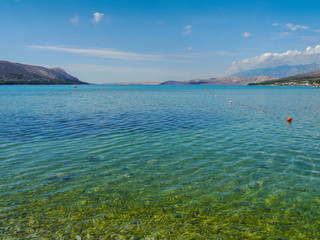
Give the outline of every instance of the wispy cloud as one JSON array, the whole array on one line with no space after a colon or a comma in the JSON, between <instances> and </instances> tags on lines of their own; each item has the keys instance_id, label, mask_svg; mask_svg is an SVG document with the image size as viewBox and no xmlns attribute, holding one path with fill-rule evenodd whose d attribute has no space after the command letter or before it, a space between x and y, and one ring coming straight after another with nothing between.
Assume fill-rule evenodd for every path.
<instances>
[{"instance_id":1,"label":"wispy cloud","mask_svg":"<svg viewBox=\"0 0 320 240\"><path fill-rule=\"evenodd\" d=\"M276 40L277 39L282 39L291 37L293 34L292 32L279 32L281 33L277 33L275 37L272 38Z\"/></svg>"},{"instance_id":2,"label":"wispy cloud","mask_svg":"<svg viewBox=\"0 0 320 240\"><path fill-rule=\"evenodd\" d=\"M77 25L79 21L79 19L78 15L74 15L70 20L70 21L73 25Z\"/></svg>"},{"instance_id":3,"label":"wispy cloud","mask_svg":"<svg viewBox=\"0 0 320 240\"><path fill-rule=\"evenodd\" d=\"M247 38L251 36L252 35L248 32L244 32L242 35L242 36Z\"/></svg>"},{"instance_id":4,"label":"wispy cloud","mask_svg":"<svg viewBox=\"0 0 320 240\"><path fill-rule=\"evenodd\" d=\"M284 25L292 31L295 31L299 29L309 29L309 27L308 26L300 25L295 25L291 23L286 23L288 24Z\"/></svg>"},{"instance_id":5,"label":"wispy cloud","mask_svg":"<svg viewBox=\"0 0 320 240\"><path fill-rule=\"evenodd\" d=\"M54 46L28 46L29 48L42 50L46 50L62 52L78 54L88 56L103 58L122 60L143 61L171 61L182 62L192 58L196 58L198 56L194 55L162 54L148 54L131 52L121 51L117 49L110 49L106 48L102 49L92 48L74 48Z\"/></svg>"},{"instance_id":6,"label":"wispy cloud","mask_svg":"<svg viewBox=\"0 0 320 240\"><path fill-rule=\"evenodd\" d=\"M102 19L104 15L103 13L102 13L97 12L93 13L93 20L95 24L99 23Z\"/></svg>"},{"instance_id":7,"label":"wispy cloud","mask_svg":"<svg viewBox=\"0 0 320 240\"><path fill-rule=\"evenodd\" d=\"M278 23L274 23L270 25L275 27L279 26L290 29L291 31L295 31L300 29L305 30L309 29L309 27L304 25L295 24L291 23L282 24Z\"/></svg>"},{"instance_id":8,"label":"wispy cloud","mask_svg":"<svg viewBox=\"0 0 320 240\"><path fill-rule=\"evenodd\" d=\"M243 61L239 61L233 62L231 67L226 72L231 73L259 68L272 67L288 64L288 65L305 64L316 62L320 62L320 45L316 45L315 47L308 47L303 51L293 50L289 50L283 53L265 53L259 56L242 60Z\"/></svg>"},{"instance_id":9,"label":"wispy cloud","mask_svg":"<svg viewBox=\"0 0 320 240\"><path fill-rule=\"evenodd\" d=\"M184 27L185 32L183 32L187 35L191 34L192 32L192 25L188 25Z\"/></svg>"},{"instance_id":10,"label":"wispy cloud","mask_svg":"<svg viewBox=\"0 0 320 240\"><path fill-rule=\"evenodd\" d=\"M79 54L89 56L91 56L103 58L118 59L123 60L128 60L157 61L161 60L161 56L160 55L148 54L144 54L129 52L122 51L115 49L107 49L109 48L102 49L80 48L56 47L58 46L28 46L31 48L36 49L47 50L63 52Z\"/></svg>"}]
</instances>

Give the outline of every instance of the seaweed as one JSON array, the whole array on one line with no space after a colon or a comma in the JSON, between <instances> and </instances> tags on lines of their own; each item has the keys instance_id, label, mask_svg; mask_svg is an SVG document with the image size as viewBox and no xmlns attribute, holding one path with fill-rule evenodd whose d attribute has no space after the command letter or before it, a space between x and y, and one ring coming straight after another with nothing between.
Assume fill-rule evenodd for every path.
<instances>
[{"instance_id":1,"label":"seaweed","mask_svg":"<svg viewBox=\"0 0 320 240\"><path fill-rule=\"evenodd\" d=\"M319 204L310 204L310 202L285 199L283 193L276 193L267 198L259 194L252 197L248 197L249 188L242 191L233 192L224 197L209 197L194 201L195 196L182 190L174 191L164 194L151 194L147 192L143 194L138 190L129 190L120 189L110 186L97 186L91 189L78 188L61 193L53 194L38 198L41 191L46 191L50 186L22 193L17 192L12 196L6 196L1 198L0 227L0 235L5 239L158 239L318 239L320 235L318 230L320 222L307 212L319 213Z\"/></svg>"}]
</instances>

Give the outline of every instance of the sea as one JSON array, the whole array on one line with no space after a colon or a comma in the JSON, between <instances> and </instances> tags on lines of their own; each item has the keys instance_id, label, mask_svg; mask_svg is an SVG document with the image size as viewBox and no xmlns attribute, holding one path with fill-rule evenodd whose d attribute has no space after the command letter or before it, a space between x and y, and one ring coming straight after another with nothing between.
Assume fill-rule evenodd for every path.
<instances>
[{"instance_id":1,"label":"sea","mask_svg":"<svg viewBox=\"0 0 320 240\"><path fill-rule=\"evenodd\" d=\"M143 86L80 85L76 88L69 85L51 86L0 86L0 239L143 239L147 240L168 239L320 239L320 88L304 87L242 86L165 86Z\"/></svg>"}]
</instances>

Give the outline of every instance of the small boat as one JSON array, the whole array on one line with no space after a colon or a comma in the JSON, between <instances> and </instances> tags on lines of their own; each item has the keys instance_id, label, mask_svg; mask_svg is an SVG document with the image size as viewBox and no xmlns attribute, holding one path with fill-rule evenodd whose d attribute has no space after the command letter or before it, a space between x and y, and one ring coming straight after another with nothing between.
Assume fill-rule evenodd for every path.
<instances>
[{"instance_id":1,"label":"small boat","mask_svg":"<svg viewBox=\"0 0 320 240\"><path fill-rule=\"evenodd\" d=\"M77 88L77 85L72 86L75 88Z\"/></svg>"}]
</instances>

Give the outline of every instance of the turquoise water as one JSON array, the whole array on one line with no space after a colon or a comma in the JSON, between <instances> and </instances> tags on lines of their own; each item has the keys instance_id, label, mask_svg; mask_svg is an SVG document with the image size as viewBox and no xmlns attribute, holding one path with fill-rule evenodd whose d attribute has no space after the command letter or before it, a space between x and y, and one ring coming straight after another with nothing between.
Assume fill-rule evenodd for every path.
<instances>
[{"instance_id":1,"label":"turquoise water","mask_svg":"<svg viewBox=\"0 0 320 240\"><path fill-rule=\"evenodd\" d=\"M93 86L69 86L0 86L0 236L5 239L320 239L320 89L308 87L210 86ZM231 99L233 104L206 92L207 88L221 96ZM264 109L272 114L241 106L236 103ZM294 118L290 125L285 121L288 117Z\"/></svg>"}]
</instances>

